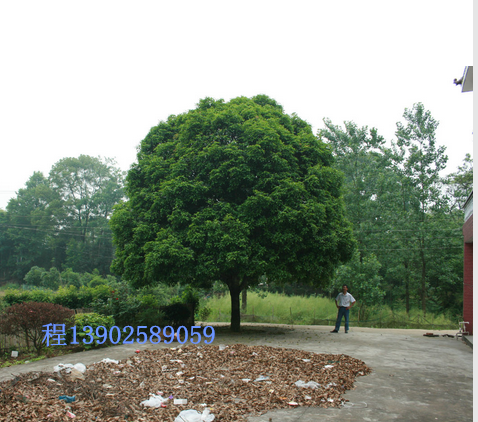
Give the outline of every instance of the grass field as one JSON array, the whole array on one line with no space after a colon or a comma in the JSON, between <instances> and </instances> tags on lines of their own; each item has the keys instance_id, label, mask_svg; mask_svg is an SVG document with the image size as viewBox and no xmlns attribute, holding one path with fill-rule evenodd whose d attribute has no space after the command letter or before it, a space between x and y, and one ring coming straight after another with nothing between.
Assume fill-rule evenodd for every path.
<instances>
[{"instance_id":1,"label":"grass field","mask_svg":"<svg viewBox=\"0 0 478 422\"><path fill-rule=\"evenodd\" d=\"M247 307L242 313L241 322L259 322L304 325L334 325L337 313L334 300L321 297L311 297L291 296L275 293L260 294L253 292L248 292ZM389 306L370 308L367 312L366 320L357 321L358 314L357 309L352 309L350 315L351 326L365 326L379 328L413 328L436 329L451 329L458 328L458 320L454 321L442 315L434 315L428 312L425 316L421 311L413 309L408 316L405 310L391 310ZM230 322L231 307L229 293L219 297L213 297L203 301L200 305L208 307L211 311L206 321L213 322Z\"/></svg>"}]
</instances>

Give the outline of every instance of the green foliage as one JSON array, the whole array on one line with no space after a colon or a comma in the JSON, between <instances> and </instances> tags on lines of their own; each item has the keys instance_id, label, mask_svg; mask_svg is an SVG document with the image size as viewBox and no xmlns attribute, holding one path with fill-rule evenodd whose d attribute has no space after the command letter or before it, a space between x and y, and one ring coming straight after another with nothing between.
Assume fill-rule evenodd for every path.
<instances>
[{"instance_id":1,"label":"green foliage","mask_svg":"<svg viewBox=\"0 0 478 422\"><path fill-rule=\"evenodd\" d=\"M181 325L187 326L191 316L191 312L189 307L186 304L178 302L179 303L175 303L161 307L161 310L164 315L164 321L176 329Z\"/></svg>"},{"instance_id":2,"label":"green foliage","mask_svg":"<svg viewBox=\"0 0 478 422\"><path fill-rule=\"evenodd\" d=\"M37 302L52 303L53 299L53 292L48 290L41 290L37 289L27 290L21 290L13 289L11 290L7 290L3 298L4 302L8 304L8 305L12 305L30 301Z\"/></svg>"},{"instance_id":3,"label":"green foliage","mask_svg":"<svg viewBox=\"0 0 478 422\"><path fill-rule=\"evenodd\" d=\"M156 325L161 326L165 324L164 317L164 312L159 308L167 302L165 302L166 298L162 296L152 288L145 288L140 291L137 297L140 302L140 309L134 321L131 321L132 324L141 325L152 326Z\"/></svg>"},{"instance_id":4,"label":"green foliage","mask_svg":"<svg viewBox=\"0 0 478 422\"><path fill-rule=\"evenodd\" d=\"M77 158L64 158L53 166L47 179L41 172L35 172L26 183L25 188L19 190L17 197L10 200L6 212L0 211L0 272L3 277L22 280L32 267L44 268L48 271L51 266L58 268L68 268L72 271L83 272L98 268L102 274L107 274L113 257L113 249L108 221L113 205L123 197L123 174L111 159L102 159L82 155ZM49 272L39 285L38 276L27 280L27 284L55 288L59 285L59 278L56 274ZM68 278L68 283L80 287L77 277Z\"/></svg>"},{"instance_id":5,"label":"green foliage","mask_svg":"<svg viewBox=\"0 0 478 422\"><path fill-rule=\"evenodd\" d=\"M27 274L25 275L24 280L27 285L31 286L40 287L42 284L42 277L45 272L45 269L37 266L33 266Z\"/></svg>"},{"instance_id":6,"label":"green foliage","mask_svg":"<svg viewBox=\"0 0 478 422\"><path fill-rule=\"evenodd\" d=\"M212 312L212 309L206 306L201 306L197 315L197 319L198 319L201 321L207 321L210 316Z\"/></svg>"},{"instance_id":7,"label":"green foliage","mask_svg":"<svg viewBox=\"0 0 478 422\"><path fill-rule=\"evenodd\" d=\"M81 274L73 271L71 268L68 268L62 272L61 275L62 281L68 286L73 286L77 288L80 288L82 284L81 281Z\"/></svg>"},{"instance_id":8,"label":"green foliage","mask_svg":"<svg viewBox=\"0 0 478 422\"><path fill-rule=\"evenodd\" d=\"M57 291L34 288L30 290L9 289L4 294L3 301L9 305L30 301L39 302L55 303L72 309L83 308L90 308L94 301L102 300L106 300L110 297L111 289L107 284L101 284L93 288L82 286L79 289L72 285L59 287Z\"/></svg>"},{"instance_id":9,"label":"green foliage","mask_svg":"<svg viewBox=\"0 0 478 422\"><path fill-rule=\"evenodd\" d=\"M135 319L132 323L134 326L141 325L150 327L151 326L158 326L163 327L161 326L169 325L169 323L166 319L165 313L160 308L156 307L142 307Z\"/></svg>"},{"instance_id":10,"label":"green foliage","mask_svg":"<svg viewBox=\"0 0 478 422\"><path fill-rule=\"evenodd\" d=\"M99 298L93 302L93 307L96 312L106 315L112 315L118 327L123 327L129 325L133 326L137 325L137 318L142 306L140 299L133 295L130 287L124 283L119 283L113 288L108 285L108 296L106 297ZM97 286L96 289L103 288L103 286Z\"/></svg>"},{"instance_id":11,"label":"green foliage","mask_svg":"<svg viewBox=\"0 0 478 422\"><path fill-rule=\"evenodd\" d=\"M349 281L353 286L356 278L363 279L363 274L369 271L355 263L377 263L375 275L371 275L366 283L373 283L370 287L358 292L358 305L370 307L367 303L369 292L375 292L374 285L385 292L385 300L393 307L402 301L408 312L419 302L424 313L443 309L460 314L460 300L462 293L463 253L461 229L463 222L462 214L455 212L459 199L469 187L472 173L471 160L467 158L459 171L447 178L449 198L446 196L440 173L444 168L447 160L444 147L436 145L435 134L438 124L420 102L411 109L406 109L403 116L405 121L397 123L397 140L392 142L392 148L387 148L375 129L359 128L352 122L346 122L343 130L327 120L319 135L331 145L336 162L335 166L345 174L344 196L346 204L347 216L352 222L360 256L347 266ZM380 298L372 295L372 302Z\"/></svg>"},{"instance_id":12,"label":"green foliage","mask_svg":"<svg viewBox=\"0 0 478 422\"><path fill-rule=\"evenodd\" d=\"M52 267L49 271L46 271L42 273L41 278L41 287L47 288L48 289L55 290L59 287L61 282L60 273L56 267Z\"/></svg>"},{"instance_id":13,"label":"green foliage","mask_svg":"<svg viewBox=\"0 0 478 422\"><path fill-rule=\"evenodd\" d=\"M354 255L351 261L343 266L339 267L334 285L336 292L340 291L340 287L345 284L348 286L350 292L357 301L358 307L358 320L367 319L367 308L375 305L381 305L386 292L382 289L382 278L379 272L382 266L374 254L361 258L358 250Z\"/></svg>"},{"instance_id":14,"label":"green foliage","mask_svg":"<svg viewBox=\"0 0 478 422\"><path fill-rule=\"evenodd\" d=\"M77 340L82 347L87 350L94 348L100 347L95 341L101 338L96 335L96 328L103 326L109 332L110 328L115 325L115 319L111 316L106 316L95 313L78 313L80 314L75 314L70 322L69 328L75 326L77 335ZM87 326L92 327L92 332L94 340L91 344L84 344L82 339L87 338L87 332L82 329ZM67 332L66 339L67 343L71 342L73 338L73 330L69 329Z\"/></svg>"},{"instance_id":15,"label":"green foliage","mask_svg":"<svg viewBox=\"0 0 478 422\"><path fill-rule=\"evenodd\" d=\"M8 260L0 262L3 272L18 280L22 280L28 271L34 266L48 268L51 264L52 255L48 252L51 245L51 236L55 231L55 215L58 197L52 189L48 180L39 172L35 172L26 183L25 188L19 190L16 198L11 199L7 206L7 214L8 228L6 232L7 242L10 248L7 256Z\"/></svg>"},{"instance_id":16,"label":"green foliage","mask_svg":"<svg viewBox=\"0 0 478 422\"><path fill-rule=\"evenodd\" d=\"M84 307L84 302L80 298L78 293L78 289L74 286L71 285L66 287L60 287L56 293L53 298L54 303L67 307L71 309L76 309Z\"/></svg>"},{"instance_id":17,"label":"green foliage","mask_svg":"<svg viewBox=\"0 0 478 422\"><path fill-rule=\"evenodd\" d=\"M127 193L129 200L116 206L110 222L117 248L112 269L133 283L137 287L162 281L174 285L178 280L196 286L209 287L215 279L227 285L231 294L232 330L240 330L239 295L242 289L258 283L258 278L265 273L272 279L287 281L300 281L318 285L326 283L333 275L336 266L350 258L354 247L351 228L345 217L341 188L342 178L340 172L330 167L333 159L329 149L313 135L310 125L295 116L288 116L274 100L262 95L250 99L241 97L228 102L205 99L199 103L197 109L175 116L153 128L141 144L137 162L127 175Z\"/></svg>"},{"instance_id":18,"label":"green foliage","mask_svg":"<svg viewBox=\"0 0 478 422\"><path fill-rule=\"evenodd\" d=\"M463 210L467 199L473 190L473 160L469 154L466 154L462 166L459 166L457 171L447 176L445 181L448 196L452 199L451 210L458 209Z\"/></svg>"},{"instance_id":19,"label":"green foliage","mask_svg":"<svg viewBox=\"0 0 478 422\"><path fill-rule=\"evenodd\" d=\"M1 275L0 279L9 277L13 273L15 264L14 259L14 243L12 238L9 232L9 227L11 224L11 217L8 213L1 209L0 210L0 273Z\"/></svg>"},{"instance_id":20,"label":"green foliage","mask_svg":"<svg viewBox=\"0 0 478 422\"><path fill-rule=\"evenodd\" d=\"M100 285L106 285L107 283L107 281L101 277L99 276L94 276L90 282L89 280L88 287L94 288Z\"/></svg>"}]
</instances>

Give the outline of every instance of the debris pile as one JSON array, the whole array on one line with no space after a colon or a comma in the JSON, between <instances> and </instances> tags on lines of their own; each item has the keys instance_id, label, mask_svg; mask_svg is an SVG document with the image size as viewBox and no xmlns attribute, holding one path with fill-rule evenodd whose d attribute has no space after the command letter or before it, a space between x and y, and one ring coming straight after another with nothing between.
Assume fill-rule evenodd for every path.
<instances>
[{"instance_id":1,"label":"debris pile","mask_svg":"<svg viewBox=\"0 0 478 422\"><path fill-rule=\"evenodd\" d=\"M176 348L147 350L121 361L104 360L88 367L81 377L74 376L76 372L63 370L52 373L28 373L0 383L0 421L62 421L73 419L80 421L174 421L182 411L195 410L202 414L207 408L217 421L245 421L247 416L262 414L272 409L306 406L339 407L346 401L341 397L347 389L352 389L355 377L371 373L370 369L361 361L345 355L320 354L290 349L235 344L230 346L201 346L187 345Z\"/></svg>"}]
</instances>

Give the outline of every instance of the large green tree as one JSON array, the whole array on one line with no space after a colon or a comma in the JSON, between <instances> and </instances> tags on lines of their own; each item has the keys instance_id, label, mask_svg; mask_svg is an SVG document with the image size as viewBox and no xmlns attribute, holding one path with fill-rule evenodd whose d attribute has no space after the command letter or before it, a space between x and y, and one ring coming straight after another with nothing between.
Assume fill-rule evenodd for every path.
<instances>
[{"instance_id":1,"label":"large green tree","mask_svg":"<svg viewBox=\"0 0 478 422\"><path fill-rule=\"evenodd\" d=\"M27 182L24 188L19 190L16 197L10 200L7 206L8 220L8 235L11 242L12 250L10 254L10 267L13 277L22 279L32 266L49 266L51 261L50 240L57 231L54 210L58 203L58 197L51 188L48 179L40 172L34 172Z\"/></svg>"},{"instance_id":2,"label":"large green tree","mask_svg":"<svg viewBox=\"0 0 478 422\"><path fill-rule=\"evenodd\" d=\"M447 157L445 153L445 147L436 145L436 131L438 123L425 108L422 103L415 103L412 109L406 109L403 115L405 123L397 122L396 143L394 142L396 166L402 177L404 198L406 198L406 212L408 221L413 223L413 232L406 236L410 241L410 249L415 251L413 260L419 271L419 286L420 298L423 312L426 313L427 289L427 264L431 257L430 249L431 235L436 227L431 227L436 220L431 217L437 214L442 215L448 204L442 193L442 179L439 173L446 168Z\"/></svg>"},{"instance_id":3,"label":"large green tree","mask_svg":"<svg viewBox=\"0 0 478 422\"><path fill-rule=\"evenodd\" d=\"M350 258L355 245L350 224L345 217L341 192L342 174L331 167L333 159L330 149L313 135L310 125L295 115L286 115L279 103L261 94L251 99L243 97L236 98L227 103L206 98L200 101L196 109L177 116L172 116L152 129L140 145L137 164L133 165L127 176L126 192L129 200L116 207L110 222L117 248L113 269L137 286L163 281L173 283L179 281L190 284L206 286L218 279L226 284L231 294L231 330L240 330L240 291L257 283L260 276L266 274L270 280L301 282L320 285L330 281L336 267Z\"/></svg>"},{"instance_id":4,"label":"large green tree","mask_svg":"<svg viewBox=\"0 0 478 422\"><path fill-rule=\"evenodd\" d=\"M49 178L52 188L59 196L61 200L61 226L68 230L63 230L64 235L59 240L61 249L65 250L64 264L76 271L92 271L95 267L103 274L109 273L109 267L113 257L113 249L108 221L114 205L123 197L123 174L120 169L116 167L113 159L81 155L77 158L70 157L59 160L52 168L49 174Z\"/></svg>"},{"instance_id":5,"label":"large green tree","mask_svg":"<svg viewBox=\"0 0 478 422\"><path fill-rule=\"evenodd\" d=\"M319 130L319 137L331 146L335 160L334 167L345 174L344 193L344 199L346 207L347 218L352 222L361 258L369 254L368 250L371 249L376 255L381 246L380 237L376 237L377 231L389 230L390 220L386 218L385 209L388 205L388 194L392 189L393 180L390 162L382 151L385 141L375 128L359 127L353 122L344 122L344 128L334 125L329 119L324 119L325 128Z\"/></svg>"}]
</instances>

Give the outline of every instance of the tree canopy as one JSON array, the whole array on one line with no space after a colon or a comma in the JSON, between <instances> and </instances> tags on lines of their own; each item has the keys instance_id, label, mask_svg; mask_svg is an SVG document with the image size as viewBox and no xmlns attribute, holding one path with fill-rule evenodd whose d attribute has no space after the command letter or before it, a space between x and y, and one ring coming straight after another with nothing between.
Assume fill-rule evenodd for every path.
<instances>
[{"instance_id":1,"label":"tree canopy","mask_svg":"<svg viewBox=\"0 0 478 422\"><path fill-rule=\"evenodd\" d=\"M276 101L262 94L251 99L240 97L227 102L207 98L200 101L196 109L174 116L152 128L140 145L137 163L133 165L126 178L126 194L129 199L115 207L110 223L117 249L112 269L138 286L159 282L180 282L205 287L218 279L226 284L231 294L231 330L240 330L239 294L241 290L257 283L260 276L266 274L270 280L301 282L322 286L333 277L336 267L350 259L355 247L351 225L346 218L341 190L343 174L332 167L333 159L330 148L313 135L310 125L295 115L288 116Z\"/></svg>"}]
</instances>

